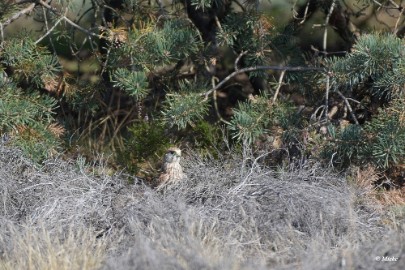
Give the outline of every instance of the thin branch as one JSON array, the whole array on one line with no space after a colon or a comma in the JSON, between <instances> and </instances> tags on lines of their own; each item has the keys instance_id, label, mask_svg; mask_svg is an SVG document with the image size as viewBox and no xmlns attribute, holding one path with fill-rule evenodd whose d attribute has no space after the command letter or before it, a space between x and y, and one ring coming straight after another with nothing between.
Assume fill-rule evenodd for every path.
<instances>
[{"instance_id":1,"label":"thin branch","mask_svg":"<svg viewBox=\"0 0 405 270\"><path fill-rule=\"evenodd\" d=\"M240 69L235 71L230 74L214 87L206 92L200 95L205 96L205 100L208 99L208 96L220 88L227 82L237 75L241 73L256 71L261 70L265 70L296 71L318 71L325 72L327 71L323 68L311 67L303 67L299 66L295 67L287 66L256 66L252 67L249 67Z\"/></svg>"},{"instance_id":2,"label":"thin branch","mask_svg":"<svg viewBox=\"0 0 405 270\"><path fill-rule=\"evenodd\" d=\"M380 7L384 7L382 4L375 0L372 0L372 2L373 2Z\"/></svg>"},{"instance_id":3,"label":"thin branch","mask_svg":"<svg viewBox=\"0 0 405 270\"><path fill-rule=\"evenodd\" d=\"M222 34L224 31L219 20L217 16L215 16L215 20L216 24Z\"/></svg>"},{"instance_id":4,"label":"thin branch","mask_svg":"<svg viewBox=\"0 0 405 270\"><path fill-rule=\"evenodd\" d=\"M396 9L400 9L400 6L392 0L389 0L389 1Z\"/></svg>"},{"instance_id":5,"label":"thin branch","mask_svg":"<svg viewBox=\"0 0 405 270\"><path fill-rule=\"evenodd\" d=\"M238 66L240 61L243 56L247 54L247 51L242 51L238 56L236 59L234 64L235 70L238 70L239 68Z\"/></svg>"},{"instance_id":6,"label":"thin branch","mask_svg":"<svg viewBox=\"0 0 405 270\"><path fill-rule=\"evenodd\" d=\"M405 10L402 6L400 9L400 13L396 22L394 30L394 35L397 35L398 30L398 26L403 14L404 14L404 10Z\"/></svg>"},{"instance_id":7,"label":"thin branch","mask_svg":"<svg viewBox=\"0 0 405 270\"><path fill-rule=\"evenodd\" d=\"M14 4L20 5L19 4L31 3L34 1L32 0L14 0Z\"/></svg>"},{"instance_id":8,"label":"thin branch","mask_svg":"<svg viewBox=\"0 0 405 270\"><path fill-rule=\"evenodd\" d=\"M346 98L346 99L354 102L358 104L361 104L361 102L356 100L352 98Z\"/></svg>"},{"instance_id":9,"label":"thin branch","mask_svg":"<svg viewBox=\"0 0 405 270\"><path fill-rule=\"evenodd\" d=\"M305 9L303 18L302 19L299 23L300 25L305 23L305 22L307 18L308 12L310 1L308 1L308 2Z\"/></svg>"},{"instance_id":10,"label":"thin branch","mask_svg":"<svg viewBox=\"0 0 405 270\"><path fill-rule=\"evenodd\" d=\"M326 85L325 102L325 109L324 114L326 119L328 120L329 108L329 104L328 106L329 100L330 83L330 77L328 73L326 76Z\"/></svg>"},{"instance_id":11,"label":"thin branch","mask_svg":"<svg viewBox=\"0 0 405 270\"><path fill-rule=\"evenodd\" d=\"M4 27L2 23L0 21L0 33L1 41L0 46L4 41Z\"/></svg>"},{"instance_id":12,"label":"thin branch","mask_svg":"<svg viewBox=\"0 0 405 270\"><path fill-rule=\"evenodd\" d=\"M383 8L387 10L393 9L397 9L400 10L401 8L402 7L393 1L391 0L387 1L390 2L393 6L393 7L389 5L384 5L379 2L375 0L370 0L378 6L378 9L377 10L383 9Z\"/></svg>"},{"instance_id":13,"label":"thin branch","mask_svg":"<svg viewBox=\"0 0 405 270\"><path fill-rule=\"evenodd\" d=\"M2 24L2 28L7 26L20 17L20 16L25 15L31 12L35 8L36 4L37 3L31 3L27 8L23 9L12 16L4 22Z\"/></svg>"},{"instance_id":14,"label":"thin branch","mask_svg":"<svg viewBox=\"0 0 405 270\"><path fill-rule=\"evenodd\" d=\"M326 17L324 26L323 45L323 51L326 52L327 52L327 29L329 22L330 18L332 14L336 4L336 0L333 0L328 13ZM328 120L329 107L328 103L329 103L330 80L330 78L329 74L326 74L326 84L325 103L325 111L324 111L326 119Z\"/></svg>"},{"instance_id":15,"label":"thin branch","mask_svg":"<svg viewBox=\"0 0 405 270\"><path fill-rule=\"evenodd\" d=\"M47 32L36 41L35 40L35 44L38 44L40 42L52 32L59 24L63 19L62 17L60 18L59 18L51 28L47 30Z\"/></svg>"},{"instance_id":16,"label":"thin branch","mask_svg":"<svg viewBox=\"0 0 405 270\"><path fill-rule=\"evenodd\" d=\"M224 123L228 125L230 125L230 122L227 121L220 115L217 100L217 90L214 90L213 94L213 98L215 111L219 120ZM219 79L213 76L212 79L212 86L215 87L215 81Z\"/></svg>"},{"instance_id":17,"label":"thin branch","mask_svg":"<svg viewBox=\"0 0 405 270\"><path fill-rule=\"evenodd\" d=\"M62 18L63 20L72 26L85 33L91 36L97 37L98 38L102 38L100 35L90 31L82 27L74 22L68 18L63 14L53 7L51 6L47 3L42 0L37 1L43 6Z\"/></svg>"},{"instance_id":18,"label":"thin branch","mask_svg":"<svg viewBox=\"0 0 405 270\"><path fill-rule=\"evenodd\" d=\"M329 22L331 16L336 5L336 0L333 0L333 1L330 8L325 20L324 28L323 45L323 51L327 52L327 29Z\"/></svg>"},{"instance_id":19,"label":"thin branch","mask_svg":"<svg viewBox=\"0 0 405 270\"><path fill-rule=\"evenodd\" d=\"M106 61L102 62L102 69L100 74L104 74L107 69L107 65L109 60L109 58L111 51L111 47L109 46L106 53L105 60Z\"/></svg>"},{"instance_id":20,"label":"thin branch","mask_svg":"<svg viewBox=\"0 0 405 270\"><path fill-rule=\"evenodd\" d=\"M280 75L278 84L275 94L273 98L273 103L275 103L280 89L282 85L283 80L286 72L286 70L283 70Z\"/></svg>"},{"instance_id":21,"label":"thin branch","mask_svg":"<svg viewBox=\"0 0 405 270\"><path fill-rule=\"evenodd\" d=\"M311 121L319 122L321 119L321 118L324 113L325 105L322 105L318 107L312 114L310 118ZM322 112L318 115L320 116L318 118L317 115L320 110Z\"/></svg>"},{"instance_id":22,"label":"thin branch","mask_svg":"<svg viewBox=\"0 0 405 270\"><path fill-rule=\"evenodd\" d=\"M356 117L353 112L352 108L346 97L338 90L335 91L338 93L338 94L344 101L355 123L355 124L359 125L359 123Z\"/></svg>"}]
</instances>

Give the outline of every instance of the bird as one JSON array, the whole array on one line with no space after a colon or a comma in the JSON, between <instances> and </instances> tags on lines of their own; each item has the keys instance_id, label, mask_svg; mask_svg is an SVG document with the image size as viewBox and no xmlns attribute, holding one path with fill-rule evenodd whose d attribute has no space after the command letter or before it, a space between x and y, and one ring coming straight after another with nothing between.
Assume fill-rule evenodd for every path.
<instances>
[{"instance_id":1,"label":"bird","mask_svg":"<svg viewBox=\"0 0 405 270\"><path fill-rule=\"evenodd\" d=\"M169 185L177 183L184 179L187 176L183 172L183 170L180 164L181 154L181 150L176 147L170 147L167 151L163 158L162 171L159 177L158 189L161 189Z\"/></svg>"}]
</instances>

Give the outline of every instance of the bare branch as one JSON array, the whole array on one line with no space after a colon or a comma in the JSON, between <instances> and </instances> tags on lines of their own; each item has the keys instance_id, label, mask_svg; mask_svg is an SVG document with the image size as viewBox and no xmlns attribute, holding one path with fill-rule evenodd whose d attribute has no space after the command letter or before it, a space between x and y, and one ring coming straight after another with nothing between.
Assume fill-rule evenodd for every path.
<instances>
[{"instance_id":1,"label":"bare branch","mask_svg":"<svg viewBox=\"0 0 405 270\"><path fill-rule=\"evenodd\" d=\"M36 2L32 0L14 0L14 3L17 4L22 4Z\"/></svg>"},{"instance_id":2,"label":"bare branch","mask_svg":"<svg viewBox=\"0 0 405 270\"><path fill-rule=\"evenodd\" d=\"M31 12L35 8L36 4L37 3L33 3L28 6L28 7L23 9L20 11L16 13L5 21L5 22L2 23L1 28L8 26L10 24L17 19L23 15L25 15Z\"/></svg>"},{"instance_id":3,"label":"bare branch","mask_svg":"<svg viewBox=\"0 0 405 270\"><path fill-rule=\"evenodd\" d=\"M72 26L85 33L89 35L89 36L93 36L98 38L102 38L101 36L82 27L74 22L68 18L63 14L53 7L51 6L47 3L42 0L39 0L39 4L46 8L50 10L54 13L59 16L66 22Z\"/></svg>"},{"instance_id":4,"label":"bare branch","mask_svg":"<svg viewBox=\"0 0 405 270\"><path fill-rule=\"evenodd\" d=\"M4 42L4 28L2 23L0 23L0 31L1 43L0 44Z\"/></svg>"},{"instance_id":5,"label":"bare branch","mask_svg":"<svg viewBox=\"0 0 405 270\"><path fill-rule=\"evenodd\" d=\"M220 88L227 82L237 75L241 73L256 71L261 70L270 70L291 71L316 71L325 72L327 71L323 68L313 67L304 67L298 66L294 67L288 66L256 66L252 67L249 67L236 70L230 74L214 87L206 92L200 95L205 96L205 100L209 98L207 97L214 92L216 90Z\"/></svg>"},{"instance_id":6,"label":"bare branch","mask_svg":"<svg viewBox=\"0 0 405 270\"><path fill-rule=\"evenodd\" d=\"M214 90L213 94L213 98L215 111L219 120L224 123L228 125L230 125L230 122L226 121L221 115L219 111L217 99L217 90ZM212 86L215 87L215 81L219 79L215 77L212 77Z\"/></svg>"},{"instance_id":7,"label":"bare branch","mask_svg":"<svg viewBox=\"0 0 405 270\"><path fill-rule=\"evenodd\" d=\"M274 95L273 99L273 103L275 103L280 89L282 85L282 84L285 74L285 72L287 71L283 70L280 75L278 84L275 95Z\"/></svg>"},{"instance_id":8,"label":"bare branch","mask_svg":"<svg viewBox=\"0 0 405 270\"><path fill-rule=\"evenodd\" d=\"M308 2L305 9L304 15L302 19L299 23L300 24L304 24L304 22L305 22L307 18L308 12L310 1L308 1Z\"/></svg>"},{"instance_id":9,"label":"bare branch","mask_svg":"<svg viewBox=\"0 0 405 270\"><path fill-rule=\"evenodd\" d=\"M326 85L325 102L325 107L324 114L326 119L328 120L329 108L329 100L330 84L330 76L328 73L326 76Z\"/></svg>"},{"instance_id":10,"label":"bare branch","mask_svg":"<svg viewBox=\"0 0 405 270\"><path fill-rule=\"evenodd\" d=\"M329 23L330 18L336 5L336 0L333 0L333 1L330 8L325 20L324 28L323 45L323 51L327 52L327 27Z\"/></svg>"},{"instance_id":11,"label":"bare branch","mask_svg":"<svg viewBox=\"0 0 405 270\"><path fill-rule=\"evenodd\" d=\"M338 93L338 94L344 101L351 115L351 118L352 116L354 122L358 125L359 125L359 123L356 117L353 112L352 108L349 102L348 103L348 99L338 90L335 91Z\"/></svg>"},{"instance_id":12,"label":"bare branch","mask_svg":"<svg viewBox=\"0 0 405 270\"><path fill-rule=\"evenodd\" d=\"M38 44L40 42L52 32L60 23L64 18L62 17L58 19L52 27L48 29L46 33L37 40L36 39L35 44Z\"/></svg>"},{"instance_id":13,"label":"bare branch","mask_svg":"<svg viewBox=\"0 0 405 270\"><path fill-rule=\"evenodd\" d=\"M239 68L238 66L240 61L243 56L247 54L247 51L242 51L238 56L236 59L234 64L235 70L238 70Z\"/></svg>"},{"instance_id":14,"label":"bare branch","mask_svg":"<svg viewBox=\"0 0 405 270\"><path fill-rule=\"evenodd\" d=\"M399 22L400 22L405 9L401 7L398 9L400 9L400 13L396 22L394 30L394 34L397 35L399 29L398 28Z\"/></svg>"}]
</instances>

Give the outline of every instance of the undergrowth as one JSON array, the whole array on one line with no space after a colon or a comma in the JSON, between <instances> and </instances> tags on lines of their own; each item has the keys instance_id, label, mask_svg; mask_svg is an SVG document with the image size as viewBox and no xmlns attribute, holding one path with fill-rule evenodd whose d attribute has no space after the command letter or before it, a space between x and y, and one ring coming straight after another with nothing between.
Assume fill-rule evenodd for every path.
<instances>
[{"instance_id":1,"label":"undergrowth","mask_svg":"<svg viewBox=\"0 0 405 270\"><path fill-rule=\"evenodd\" d=\"M343 175L335 174L315 163L308 162L294 167L271 170L261 165L258 159L246 154L244 158L235 153L219 154L217 159L201 156L189 151L183 163L187 179L163 192L159 192L145 185L141 179L132 178L133 184L128 184L128 175L123 174L107 175L105 163L89 164L81 160L65 161L58 159L48 160L38 169L16 149L0 146L0 180L2 203L0 209L1 265L8 269L30 266L34 269L61 269L66 266L72 269L298 269L374 269L387 266L387 262L376 262L375 256L390 256L401 259L405 253L404 245L405 235L402 216L386 207L364 173L353 173L351 182ZM389 263L390 269L401 269L401 261Z\"/></svg>"}]
</instances>

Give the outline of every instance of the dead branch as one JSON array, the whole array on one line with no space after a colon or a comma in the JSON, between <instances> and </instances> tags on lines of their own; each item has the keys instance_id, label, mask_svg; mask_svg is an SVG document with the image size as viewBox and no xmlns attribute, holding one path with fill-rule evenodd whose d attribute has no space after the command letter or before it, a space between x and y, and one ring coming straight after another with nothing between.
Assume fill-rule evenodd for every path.
<instances>
[{"instance_id":1,"label":"dead branch","mask_svg":"<svg viewBox=\"0 0 405 270\"><path fill-rule=\"evenodd\" d=\"M37 3L32 3L27 7L16 13L9 18L4 22L1 24L1 28L3 28L7 26L17 19L23 15L25 15L31 12L35 8L36 4Z\"/></svg>"},{"instance_id":2,"label":"dead branch","mask_svg":"<svg viewBox=\"0 0 405 270\"><path fill-rule=\"evenodd\" d=\"M338 93L338 94L344 101L350 113L352 118L355 123L355 124L359 125L359 123L355 115L349 102L348 103L348 99L338 90L335 91Z\"/></svg>"},{"instance_id":3,"label":"dead branch","mask_svg":"<svg viewBox=\"0 0 405 270\"><path fill-rule=\"evenodd\" d=\"M279 91L283 83L283 81L285 74L285 72L287 71L283 70L280 75L278 84L275 94L273 98L273 103L275 103L276 102Z\"/></svg>"},{"instance_id":4,"label":"dead branch","mask_svg":"<svg viewBox=\"0 0 405 270\"><path fill-rule=\"evenodd\" d=\"M263 70L269 70L290 71L318 71L325 72L327 71L323 68L315 67L306 67L298 66L294 67L288 66L256 66L252 67L249 67L236 70L230 74L214 87L206 92L200 95L205 96L205 100L207 100L209 95L213 93L214 91L219 89L227 82L237 75L241 73L245 73L254 71Z\"/></svg>"}]
</instances>

